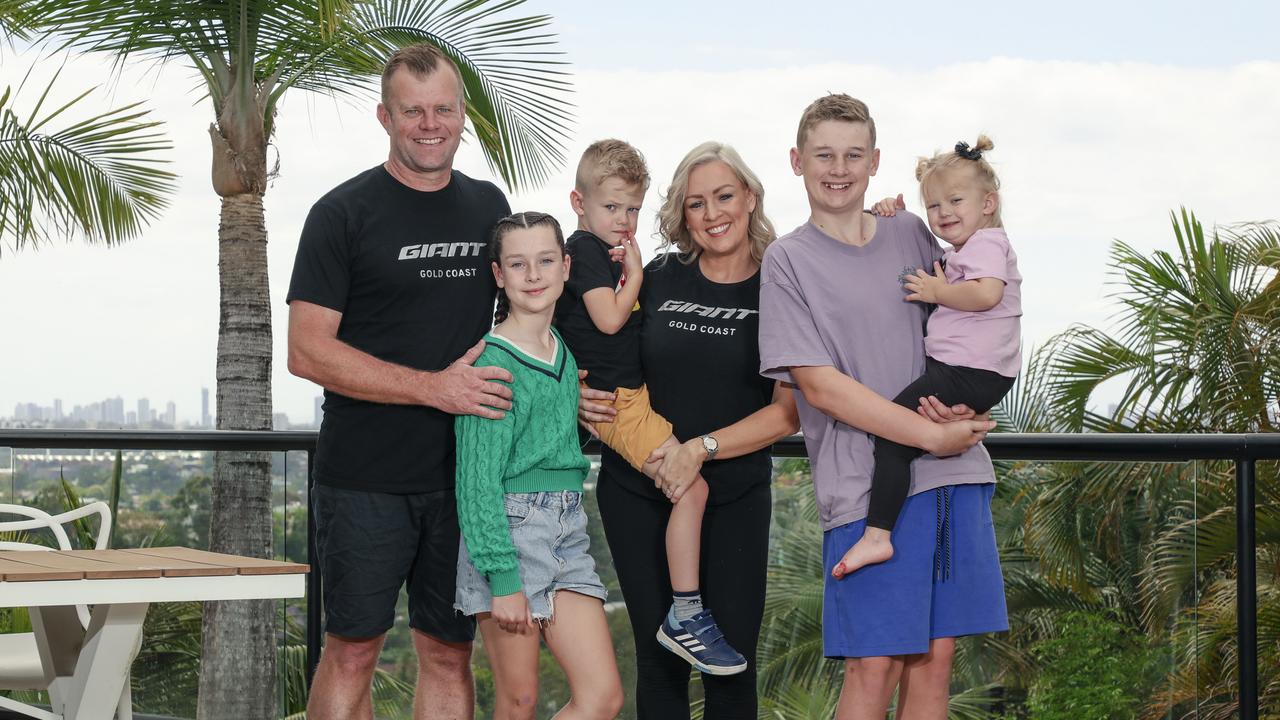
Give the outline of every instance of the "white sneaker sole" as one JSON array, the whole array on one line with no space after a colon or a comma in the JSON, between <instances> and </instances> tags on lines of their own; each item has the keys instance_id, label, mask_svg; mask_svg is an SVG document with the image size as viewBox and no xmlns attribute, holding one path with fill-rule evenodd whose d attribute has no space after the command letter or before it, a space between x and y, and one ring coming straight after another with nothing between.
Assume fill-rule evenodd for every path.
<instances>
[{"instance_id":1,"label":"white sneaker sole","mask_svg":"<svg viewBox=\"0 0 1280 720\"><path fill-rule=\"evenodd\" d=\"M726 676L738 674L746 670L748 664L744 662L739 665L716 667L708 666L700 662L690 653L678 643L671 639L660 627L656 635L658 642L665 648L683 659L696 669L704 673L719 676Z\"/></svg>"}]
</instances>

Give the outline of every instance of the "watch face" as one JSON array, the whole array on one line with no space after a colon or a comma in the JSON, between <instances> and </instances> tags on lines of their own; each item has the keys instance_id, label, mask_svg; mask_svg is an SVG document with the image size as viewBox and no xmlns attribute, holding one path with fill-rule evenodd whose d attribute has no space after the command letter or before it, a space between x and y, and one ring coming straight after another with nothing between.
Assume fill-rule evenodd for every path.
<instances>
[{"instance_id":1,"label":"watch face","mask_svg":"<svg viewBox=\"0 0 1280 720\"><path fill-rule=\"evenodd\" d=\"M715 453L718 449L718 442L714 437L708 436L703 436L703 442L704 448L710 453Z\"/></svg>"}]
</instances>

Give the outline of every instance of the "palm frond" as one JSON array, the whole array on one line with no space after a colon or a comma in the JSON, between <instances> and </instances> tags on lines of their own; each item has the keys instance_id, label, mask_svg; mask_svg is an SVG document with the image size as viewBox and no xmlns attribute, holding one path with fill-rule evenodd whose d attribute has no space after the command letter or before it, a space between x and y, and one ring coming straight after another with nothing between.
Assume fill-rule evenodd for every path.
<instances>
[{"instance_id":1,"label":"palm frond","mask_svg":"<svg viewBox=\"0 0 1280 720\"><path fill-rule=\"evenodd\" d=\"M24 39L28 37L31 8L32 3L28 0L0 0L0 41L7 38Z\"/></svg>"},{"instance_id":2,"label":"palm frond","mask_svg":"<svg viewBox=\"0 0 1280 720\"><path fill-rule=\"evenodd\" d=\"M7 243L15 250L59 239L83 238L86 242L113 245L138 235L167 205L175 175L164 168L163 154L172 147L159 129L162 123L148 119L148 112L137 103L110 110L55 128L59 120L85 107L89 90L57 108L44 109L53 85L51 81L25 118L15 110L17 91L7 87L0 97L0 245Z\"/></svg>"},{"instance_id":3,"label":"palm frond","mask_svg":"<svg viewBox=\"0 0 1280 720\"><path fill-rule=\"evenodd\" d=\"M1002 702L1000 685L995 684L972 687L951 695L948 705L948 720L990 720Z\"/></svg>"},{"instance_id":4,"label":"palm frond","mask_svg":"<svg viewBox=\"0 0 1280 720\"><path fill-rule=\"evenodd\" d=\"M991 412L992 419L997 421L997 432L1051 432L1068 430L1056 419L1047 398L1046 383L1049 378L1048 370L1053 358L1048 345L1035 348L1030 355L1027 368L1016 378L1013 386L1005 397Z\"/></svg>"},{"instance_id":5,"label":"palm frond","mask_svg":"<svg viewBox=\"0 0 1280 720\"><path fill-rule=\"evenodd\" d=\"M1112 380L1125 383L1123 396L1112 415L1112 421L1133 420L1138 430L1196 432L1205 431L1268 432L1277 411L1275 398L1280 379L1280 301L1265 289L1274 283L1280 259L1280 235L1274 223L1255 223L1207 232L1192 213L1185 210L1171 218L1177 249L1145 254L1120 241L1112 247L1112 261L1120 311L1115 335L1091 328L1074 328L1050 342L1055 349L1050 392L1054 408L1084 421L1086 404L1101 383Z\"/></svg>"},{"instance_id":6,"label":"palm frond","mask_svg":"<svg viewBox=\"0 0 1280 720\"><path fill-rule=\"evenodd\" d=\"M812 684L794 679L768 695L761 698L757 717L769 720L827 720L833 716L839 699L840 687L838 683L822 682Z\"/></svg>"}]
</instances>

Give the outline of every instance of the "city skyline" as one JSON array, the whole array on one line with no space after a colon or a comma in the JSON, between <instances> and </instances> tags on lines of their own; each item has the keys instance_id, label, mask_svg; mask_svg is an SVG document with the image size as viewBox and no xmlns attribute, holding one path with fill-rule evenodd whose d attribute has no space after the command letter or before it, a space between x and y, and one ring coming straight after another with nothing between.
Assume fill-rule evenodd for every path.
<instances>
[{"instance_id":1,"label":"city skyline","mask_svg":"<svg viewBox=\"0 0 1280 720\"><path fill-rule=\"evenodd\" d=\"M164 412L151 407L151 398L144 396L136 398L135 409L128 409L123 395L116 395L83 404L68 404L64 398L56 397L47 406L38 401L18 400L10 416L0 415L0 424L51 424L55 426L72 427L82 424L92 427L133 427L196 428L213 429L215 420L209 406L209 388L203 386L200 390L201 402L199 415L178 415L176 401L166 400ZM304 421L302 415L291 416L286 412L278 411L273 414L273 429L285 429L292 427L318 427L322 416L323 396L317 395L313 400L312 418Z\"/></svg>"}]
</instances>

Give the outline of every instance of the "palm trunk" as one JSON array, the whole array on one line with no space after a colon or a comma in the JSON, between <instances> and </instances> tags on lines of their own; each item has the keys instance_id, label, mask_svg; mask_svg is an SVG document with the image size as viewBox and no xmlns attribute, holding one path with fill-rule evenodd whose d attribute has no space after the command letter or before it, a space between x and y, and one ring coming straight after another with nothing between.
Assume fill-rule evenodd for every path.
<instances>
[{"instance_id":1,"label":"palm trunk","mask_svg":"<svg viewBox=\"0 0 1280 720\"><path fill-rule=\"evenodd\" d=\"M219 233L220 322L217 355L217 429L270 430L272 417L270 373L272 344L264 212L261 193L246 193L223 197ZM202 656L197 715L198 720L268 720L276 715L276 600L207 602L204 611ZM215 461L209 543L213 551L267 558L272 556L270 455L265 452L218 452Z\"/></svg>"}]
</instances>

